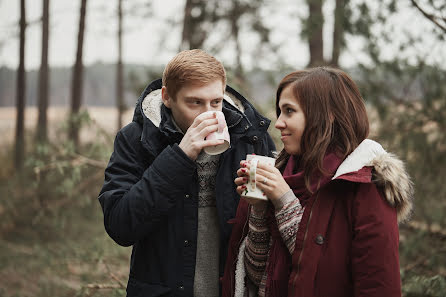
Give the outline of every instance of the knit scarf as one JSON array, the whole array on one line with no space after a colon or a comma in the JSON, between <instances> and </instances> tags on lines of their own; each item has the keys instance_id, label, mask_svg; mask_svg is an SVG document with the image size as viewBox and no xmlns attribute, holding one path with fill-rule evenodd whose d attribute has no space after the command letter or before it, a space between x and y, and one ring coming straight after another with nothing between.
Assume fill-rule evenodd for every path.
<instances>
[{"instance_id":1,"label":"knit scarf","mask_svg":"<svg viewBox=\"0 0 446 297\"><path fill-rule=\"evenodd\" d=\"M311 194L305 186L304 173L303 171L299 171L295 172L295 168L299 168L298 164L299 160L298 157L292 155L289 159L284 170L283 175L284 179L293 191L296 197L298 197L301 202L305 202L311 195ZM324 158L323 162L323 166L324 170L329 174L325 175L319 172L315 173L310 179L310 184L311 192L314 193L321 188L331 180L342 161L335 153L327 153Z\"/></svg>"},{"instance_id":2,"label":"knit scarf","mask_svg":"<svg viewBox=\"0 0 446 297\"><path fill-rule=\"evenodd\" d=\"M291 268L292 258L280 235L276 221L273 207L270 207L267 216L267 220L270 228L272 239L267 270L267 279L265 291L267 297L280 297L287 296L288 284L288 280ZM295 170L295 168L299 168L298 163L299 161L297 156L290 156L283 173L283 177L303 206L314 196L308 191L305 185L304 175L303 171ZM317 173L312 176L310 185L313 193L320 189L330 181L342 161L335 153L327 153L323 161L323 166L328 175Z\"/></svg>"}]
</instances>

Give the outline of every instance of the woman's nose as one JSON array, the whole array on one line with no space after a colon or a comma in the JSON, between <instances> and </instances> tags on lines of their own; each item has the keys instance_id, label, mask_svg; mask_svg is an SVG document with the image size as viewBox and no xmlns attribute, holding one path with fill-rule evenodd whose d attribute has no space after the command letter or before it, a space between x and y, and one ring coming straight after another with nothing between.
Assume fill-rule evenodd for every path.
<instances>
[{"instance_id":1,"label":"woman's nose","mask_svg":"<svg viewBox=\"0 0 446 297\"><path fill-rule=\"evenodd\" d=\"M281 120L280 117L279 117L276 122L275 124L275 128L277 129L281 129L285 128L285 125L284 121Z\"/></svg>"}]
</instances>

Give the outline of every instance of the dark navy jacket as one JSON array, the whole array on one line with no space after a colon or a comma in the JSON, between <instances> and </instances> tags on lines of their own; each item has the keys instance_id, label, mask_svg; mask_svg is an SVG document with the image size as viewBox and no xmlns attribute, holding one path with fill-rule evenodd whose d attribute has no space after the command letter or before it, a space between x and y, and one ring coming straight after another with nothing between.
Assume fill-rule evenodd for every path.
<instances>
[{"instance_id":1,"label":"dark navy jacket","mask_svg":"<svg viewBox=\"0 0 446 297\"><path fill-rule=\"evenodd\" d=\"M114 145L114 151L105 172L105 181L99 196L99 200L103 209L105 229L112 239L122 246L133 246L127 290L127 296L193 296L193 288L196 252L198 207L198 181L196 164L177 146L184 135L177 131L172 120L170 110L159 102L148 107L141 103L162 88L161 79L151 83L145 90L139 99L135 111L133 121L118 132ZM216 180L216 204L219 218L220 232L220 275L222 275L227 252L227 246L231 230L228 220L234 218L240 196L236 193L234 181L240 160L245 159L246 154L253 153L271 156L275 148L267 131L270 121L258 113L248 101L228 86L225 91L239 104L243 104L244 114L234 105L224 101L223 112L226 118L231 138L231 147L221 155ZM147 113L158 113L159 123L146 117Z\"/></svg>"}]
</instances>

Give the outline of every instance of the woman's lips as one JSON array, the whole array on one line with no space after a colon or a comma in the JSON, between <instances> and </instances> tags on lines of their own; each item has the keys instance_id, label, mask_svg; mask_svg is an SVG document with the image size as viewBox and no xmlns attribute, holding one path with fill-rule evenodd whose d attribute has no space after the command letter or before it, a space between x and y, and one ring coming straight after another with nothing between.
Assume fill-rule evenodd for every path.
<instances>
[{"instance_id":1,"label":"woman's lips","mask_svg":"<svg viewBox=\"0 0 446 297\"><path fill-rule=\"evenodd\" d=\"M283 140L290 136L292 134L281 134L281 140Z\"/></svg>"}]
</instances>

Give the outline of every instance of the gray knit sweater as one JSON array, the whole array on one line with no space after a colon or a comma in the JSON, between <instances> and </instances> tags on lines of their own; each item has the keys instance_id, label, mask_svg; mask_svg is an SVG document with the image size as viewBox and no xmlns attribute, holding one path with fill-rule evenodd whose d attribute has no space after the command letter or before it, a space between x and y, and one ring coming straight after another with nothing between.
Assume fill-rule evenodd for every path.
<instances>
[{"instance_id":1,"label":"gray knit sweater","mask_svg":"<svg viewBox=\"0 0 446 297\"><path fill-rule=\"evenodd\" d=\"M216 176L220 155L213 156L207 154L202 151L196 160L199 186L198 217L198 232L194 287L194 297L219 297L219 248L220 244L218 218L216 206L215 189Z\"/></svg>"}]
</instances>

